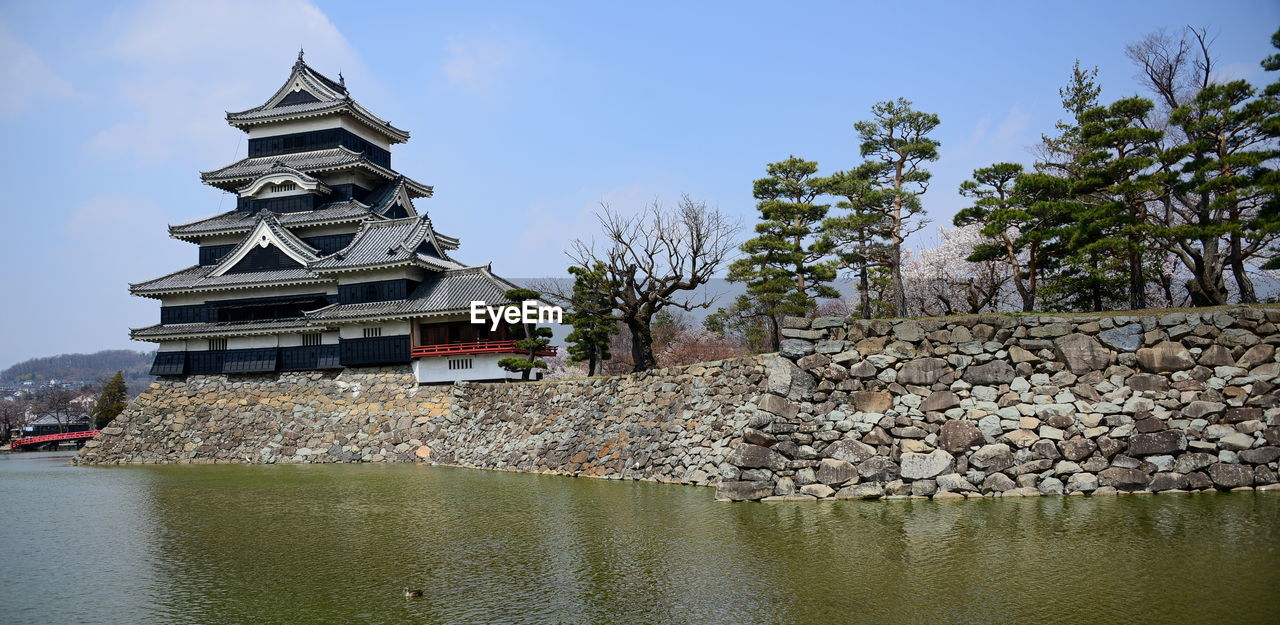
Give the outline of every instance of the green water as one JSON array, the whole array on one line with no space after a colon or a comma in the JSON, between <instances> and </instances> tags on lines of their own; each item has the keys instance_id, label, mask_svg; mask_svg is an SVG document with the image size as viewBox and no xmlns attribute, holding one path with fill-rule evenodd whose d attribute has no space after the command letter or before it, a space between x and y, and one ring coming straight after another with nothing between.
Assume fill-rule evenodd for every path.
<instances>
[{"instance_id":1,"label":"green water","mask_svg":"<svg viewBox=\"0 0 1280 625\"><path fill-rule=\"evenodd\" d=\"M0 623L282 623L1259 623L1280 622L1280 493L1252 493L1004 500L753 504L715 503L710 489L550 477L407 465L221 466L82 468L65 466L67 454L0 455ZM424 598L405 600L404 586L425 589Z\"/></svg>"}]
</instances>

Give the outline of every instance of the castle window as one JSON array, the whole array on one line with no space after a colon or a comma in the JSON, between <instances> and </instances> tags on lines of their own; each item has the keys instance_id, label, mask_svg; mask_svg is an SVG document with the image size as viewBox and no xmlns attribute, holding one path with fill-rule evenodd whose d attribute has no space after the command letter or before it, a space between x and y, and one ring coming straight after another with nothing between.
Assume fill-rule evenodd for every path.
<instances>
[{"instance_id":1,"label":"castle window","mask_svg":"<svg viewBox=\"0 0 1280 625\"><path fill-rule=\"evenodd\" d=\"M227 349L228 342L228 338L212 338L208 340L208 350L213 351L222 351Z\"/></svg>"},{"instance_id":2,"label":"castle window","mask_svg":"<svg viewBox=\"0 0 1280 625\"><path fill-rule=\"evenodd\" d=\"M292 181L285 181L274 185L274 191L279 192L292 191L298 188L296 184Z\"/></svg>"},{"instance_id":3,"label":"castle window","mask_svg":"<svg viewBox=\"0 0 1280 625\"><path fill-rule=\"evenodd\" d=\"M452 359L448 360L448 366L449 370L458 370L473 369L473 359L468 358L466 359Z\"/></svg>"},{"instance_id":4,"label":"castle window","mask_svg":"<svg viewBox=\"0 0 1280 625\"><path fill-rule=\"evenodd\" d=\"M302 346L319 346L322 342L322 335L319 333L302 334Z\"/></svg>"},{"instance_id":5,"label":"castle window","mask_svg":"<svg viewBox=\"0 0 1280 625\"><path fill-rule=\"evenodd\" d=\"M373 328L363 328L363 334L364 338L373 338L380 337L381 335L382 328L378 327Z\"/></svg>"}]
</instances>

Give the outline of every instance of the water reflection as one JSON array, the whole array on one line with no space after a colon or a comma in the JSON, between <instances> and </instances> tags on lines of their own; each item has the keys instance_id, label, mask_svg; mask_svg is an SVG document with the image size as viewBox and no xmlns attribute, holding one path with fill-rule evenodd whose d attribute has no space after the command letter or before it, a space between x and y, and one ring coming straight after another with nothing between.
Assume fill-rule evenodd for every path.
<instances>
[{"instance_id":1,"label":"water reflection","mask_svg":"<svg viewBox=\"0 0 1280 625\"><path fill-rule=\"evenodd\" d=\"M1265 622L1280 609L1280 598L1271 579L1278 564L1280 496L1264 494L1006 500L801 503L734 505L714 503L708 489L412 466L144 467L93 469L0 460L0 498L40 493L28 506L6 512L2 547L7 622L49 622L35 589L67 583L86 590L84 602L71 598L67 622L176 623L671 623L1200 622ZM79 532L70 549L39 530L48 522L60 530ZM427 590L423 598L405 601L400 590L406 586Z\"/></svg>"}]
</instances>

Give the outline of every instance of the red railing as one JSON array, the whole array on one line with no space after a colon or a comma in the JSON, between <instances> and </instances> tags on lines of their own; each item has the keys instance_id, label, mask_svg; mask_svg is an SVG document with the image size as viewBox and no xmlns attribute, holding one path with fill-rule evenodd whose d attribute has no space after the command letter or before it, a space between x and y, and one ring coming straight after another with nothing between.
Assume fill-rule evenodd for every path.
<instances>
[{"instance_id":1,"label":"red railing","mask_svg":"<svg viewBox=\"0 0 1280 625\"><path fill-rule=\"evenodd\" d=\"M494 341L480 341L418 346L413 346L411 354L414 358L434 356L459 355L493 353L521 353L516 347L516 340L496 340ZM553 356L557 354L558 346L548 346L537 353L541 356Z\"/></svg>"},{"instance_id":2,"label":"red railing","mask_svg":"<svg viewBox=\"0 0 1280 625\"><path fill-rule=\"evenodd\" d=\"M100 430L68 432L37 436L18 439L10 442L10 450L16 449L21 446L36 444L54 441L68 440L72 440L84 438L92 438L98 434Z\"/></svg>"}]
</instances>

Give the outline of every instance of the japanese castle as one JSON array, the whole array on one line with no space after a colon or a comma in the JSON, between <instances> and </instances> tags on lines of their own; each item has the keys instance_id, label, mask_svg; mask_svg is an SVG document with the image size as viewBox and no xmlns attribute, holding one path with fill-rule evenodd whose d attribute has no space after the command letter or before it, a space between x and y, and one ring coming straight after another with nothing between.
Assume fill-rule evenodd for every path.
<instances>
[{"instance_id":1,"label":"japanese castle","mask_svg":"<svg viewBox=\"0 0 1280 625\"><path fill-rule=\"evenodd\" d=\"M155 279L130 285L131 294L161 300L160 324L130 331L133 339L159 344L152 375L228 374L341 369L351 367L410 365L420 383L507 379L510 375L496 361L516 353L514 335L507 326L471 325L470 308L473 300L494 306L510 304L504 293L516 286L492 273L488 266L469 266L452 257L460 241L435 230L429 217L413 203L432 196L432 188L392 169L390 146L408 141L409 135L351 99L343 79L333 81L306 65L300 52L287 82L261 106L227 115L228 123L248 134L248 157L222 168L200 174L204 183L236 195L235 210L168 229L171 237L198 245L198 264Z\"/></svg>"}]
</instances>

